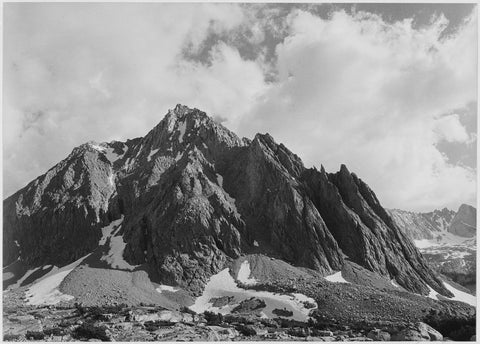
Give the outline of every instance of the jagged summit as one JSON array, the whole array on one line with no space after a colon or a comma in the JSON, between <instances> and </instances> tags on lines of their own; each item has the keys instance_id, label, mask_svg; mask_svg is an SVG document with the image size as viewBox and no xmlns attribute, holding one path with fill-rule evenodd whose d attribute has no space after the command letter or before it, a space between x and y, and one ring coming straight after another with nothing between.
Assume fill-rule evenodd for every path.
<instances>
[{"instance_id":1,"label":"jagged summit","mask_svg":"<svg viewBox=\"0 0 480 344\"><path fill-rule=\"evenodd\" d=\"M299 157L268 134L256 134L253 140L242 139L201 111L178 104L146 136L122 142L99 143L89 142L75 149L69 157L18 192L4 201L4 265L20 259L28 264L68 264L96 250L105 226L121 219L122 257L128 265L146 271L154 281L180 286L194 293L200 292L208 279L243 254L262 254L280 259L293 265L315 270L321 274L341 270L348 260L396 282L408 290L427 295L431 288L446 296L451 296L411 242L392 221L370 188L344 165L334 174L306 168Z\"/></svg>"}]
</instances>

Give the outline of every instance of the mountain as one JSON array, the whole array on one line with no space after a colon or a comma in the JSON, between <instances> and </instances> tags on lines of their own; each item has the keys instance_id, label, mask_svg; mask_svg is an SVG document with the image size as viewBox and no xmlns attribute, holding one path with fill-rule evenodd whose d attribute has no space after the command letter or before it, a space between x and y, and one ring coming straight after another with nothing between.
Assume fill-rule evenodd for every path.
<instances>
[{"instance_id":1,"label":"mountain","mask_svg":"<svg viewBox=\"0 0 480 344\"><path fill-rule=\"evenodd\" d=\"M409 291L424 295L430 295L432 290L447 297L453 296L394 219L382 206L369 186L343 165L337 173L327 173L324 169L306 168L300 158L267 134L257 134L253 140L240 138L199 110L177 105L146 136L122 142L98 143L90 142L75 148L68 157L4 201L4 265L10 273L6 285L25 284L64 265L67 276L59 287L73 295L84 295L77 285L80 281L88 290L89 279L95 279L96 291L103 275L95 268L108 267L110 276L120 281L116 288L127 288L134 300L149 298L153 290L147 280L181 288L192 296L200 294L210 279L242 255L261 254L327 276L351 263L397 284ZM20 283L15 268L33 275Z\"/></svg>"},{"instance_id":2,"label":"mountain","mask_svg":"<svg viewBox=\"0 0 480 344\"><path fill-rule=\"evenodd\" d=\"M400 229L411 238L427 260L437 271L474 292L476 284L476 208L462 203L457 212L446 209L425 213L417 213L395 209L387 210Z\"/></svg>"},{"instance_id":3,"label":"mountain","mask_svg":"<svg viewBox=\"0 0 480 344\"><path fill-rule=\"evenodd\" d=\"M448 230L456 213L453 211L446 208L440 210L434 210L433 212L421 213L411 212L398 209L387 210L396 223L403 231L406 234L411 238L415 240L428 239L433 239L440 234Z\"/></svg>"},{"instance_id":4,"label":"mountain","mask_svg":"<svg viewBox=\"0 0 480 344\"><path fill-rule=\"evenodd\" d=\"M449 232L455 235L463 237L471 238L476 236L476 210L474 207L464 204L462 204L455 215L448 229Z\"/></svg>"}]
</instances>

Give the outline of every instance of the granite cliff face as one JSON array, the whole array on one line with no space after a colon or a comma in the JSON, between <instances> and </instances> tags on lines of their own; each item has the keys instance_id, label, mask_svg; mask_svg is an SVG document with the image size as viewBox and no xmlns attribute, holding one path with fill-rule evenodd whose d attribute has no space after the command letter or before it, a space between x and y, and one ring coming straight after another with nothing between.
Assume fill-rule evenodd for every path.
<instances>
[{"instance_id":1,"label":"granite cliff face","mask_svg":"<svg viewBox=\"0 0 480 344\"><path fill-rule=\"evenodd\" d=\"M126 141L96 144L88 143L74 149L69 157L4 201L4 266L19 259L27 264L59 264L71 262L93 251L102 235L101 228L123 216L121 231L125 245L123 257L131 266L148 271L152 280L179 286L197 294L211 275L221 270L232 260L243 254L262 253L296 265L327 273L341 269L346 259L350 260L374 272L392 279L408 290L427 295L430 287L447 296L451 295L425 261L410 239L402 232L368 186L344 166L336 174L305 168L300 158L268 135L257 134L253 140L241 139L199 110L179 105L144 137Z\"/></svg>"},{"instance_id":2,"label":"granite cliff face","mask_svg":"<svg viewBox=\"0 0 480 344\"><path fill-rule=\"evenodd\" d=\"M476 210L474 207L464 204L462 204L457 212L450 225L448 231L453 234L459 236L464 237L471 238L476 236Z\"/></svg>"}]
</instances>

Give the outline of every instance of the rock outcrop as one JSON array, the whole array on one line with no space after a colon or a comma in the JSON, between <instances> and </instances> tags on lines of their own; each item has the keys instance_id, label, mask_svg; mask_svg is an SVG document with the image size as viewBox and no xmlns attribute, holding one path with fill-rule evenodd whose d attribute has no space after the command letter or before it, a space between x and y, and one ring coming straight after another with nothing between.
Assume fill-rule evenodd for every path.
<instances>
[{"instance_id":1,"label":"rock outcrop","mask_svg":"<svg viewBox=\"0 0 480 344\"><path fill-rule=\"evenodd\" d=\"M395 280L407 290L426 295L431 287L444 296L451 296L425 261L410 239L401 231L367 185L344 166L336 174L305 168L300 158L266 134L257 134L253 140L241 139L199 110L179 105L144 137L126 141L96 144L88 143L76 148L69 157L4 201L4 264L8 265L18 259L32 266L39 263L58 265L71 262L93 251L102 237L101 228L124 215L120 234L126 244L122 257L131 265L147 270L152 280L182 287L197 295L210 276L224 268L230 262L244 253L260 253L286 261L293 265L310 268L326 274L341 269L346 257L369 270Z\"/></svg>"},{"instance_id":2,"label":"rock outcrop","mask_svg":"<svg viewBox=\"0 0 480 344\"><path fill-rule=\"evenodd\" d=\"M470 205L462 204L459 208L449 227L448 231L453 234L458 236L470 238L476 236L476 209Z\"/></svg>"}]
</instances>

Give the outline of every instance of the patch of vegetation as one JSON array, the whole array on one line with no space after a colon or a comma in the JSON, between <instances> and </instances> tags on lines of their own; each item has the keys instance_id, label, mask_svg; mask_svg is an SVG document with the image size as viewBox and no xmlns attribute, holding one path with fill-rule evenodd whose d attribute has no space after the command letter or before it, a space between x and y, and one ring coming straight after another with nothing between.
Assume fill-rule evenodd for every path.
<instances>
[{"instance_id":1,"label":"patch of vegetation","mask_svg":"<svg viewBox=\"0 0 480 344\"><path fill-rule=\"evenodd\" d=\"M157 320L155 321L146 321L144 324L145 329L150 332L153 332L157 330L161 327L170 326L174 325L175 323L168 321L161 320Z\"/></svg>"},{"instance_id":2,"label":"patch of vegetation","mask_svg":"<svg viewBox=\"0 0 480 344\"><path fill-rule=\"evenodd\" d=\"M59 327L54 327L52 328L44 329L43 331L46 336L52 336L50 335L57 336L62 336L66 334L66 330Z\"/></svg>"},{"instance_id":3,"label":"patch of vegetation","mask_svg":"<svg viewBox=\"0 0 480 344\"><path fill-rule=\"evenodd\" d=\"M237 324L239 325L235 326L236 330L240 332L239 333L245 336L253 336L257 334L256 330L253 327L241 324Z\"/></svg>"},{"instance_id":4,"label":"patch of vegetation","mask_svg":"<svg viewBox=\"0 0 480 344\"><path fill-rule=\"evenodd\" d=\"M109 319L108 314L126 315L126 313L128 310L128 306L124 304L116 305L96 306L86 307L80 304L75 303L75 307L79 315L84 316L88 316L95 320L108 321Z\"/></svg>"},{"instance_id":5,"label":"patch of vegetation","mask_svg":"<svg viewBox=\"0 0 480 344\"><path fill-rule=\"evenodd\" d=\"M249 318L241 315L230 314L226 314L228 315L223 316L223 322L230 324L232 324L237 323L246 325L249 324L255 324L255 322L253 318Z\"/></svg>"},{"instance_id":6,"label":"patch of vegetation","mask_svg":"<svg viewBox=\"0 0 480 344\"><path fill-rule=\"evenodd\" d=\"M27 331L26 335L26 339L29 340L43 340L45 337L45 335L43 331Z\"/></svg>"},{"instance_id":7,"label":"patch of vegetation","mask_svg":"<svg viewBox=\"0 0 480 344\"><path fill-rule=\"evenodd\" d=\"M297 337L307 337L309 334L308 329L300 328L292 328L287 331L287 332L289 335Z\"/></svg>"},{"instance_id":8,"label":"patch of vegetation","mask_svg":"<svg viewBox=\"0 0 480 344\"><path fill-rule=\"evenodd\" d=\"M277 308L273 310L272 313L279 316L289 317L293 316L293 311L287 310L286 308L282 309L279 309Z\"/></svg>"},{"instance_id":9,"label":"patch of vegetation","mask_svg":"<svg viewBox=\"0 0 480 344\"><path fill-rule=\"evenodd\" d=\"M192 315L196 315L197 313L189 308L184 306L182 308L181 306L180 312L185 313L191 314Z\"/></svg>"},{"instance_id":10,"label":"patch of vegetation","mask_svg":"<svg viewBox=\"0 0 480 344\"><path fill-rule=\"evenodd\" d=\"M294 320L282 318L275 318L274 320L276 321L281 328L288 328L299 327L303 328L307 327L307 323L302 322Z\"/></svg>"},{"instance_id":11,"label":"patch of vegetation","mask_svg":"<svg viewBox=\"0 0 480 344\"><path fill-rule=\"evenodd\" d=\"M223 315L219 313L215 313L207 311L206 311L203 313L206 321L207 321L207 325L219 325L223 323L224 319Z\"/></svg>"},{"instance_id":12,"label":"patch of vegetation","mask_svg":"<svg viewBox=\"0 0 480 344\"><path fill-rule=\"evenodd\" d=\"M476 334L476 316L457 316L431 310L429 314L424 318L424 322L431 326L438 331L444 336L456 341L469 341L472 336Z\"/></svg>"},{"instance_id":13,"label":"patch of vegetation","mask_svg":"<svg viewBox=\"0 0 480 344\"><path fill-rule=\"evenodd\" d=\"M3 341L7 342L18 341L21 339L21 335L17 334L5 334L3 337Z\"/></svg>"},{"instance_id":14,"label":"patch of vegetation","mask_svg":"<svg viewBox=\"0 0 480 344\"><path fill-rule=\"evenodd\" d=\"M76 310L79 315L84 315L86 313L87 309L87 308L83 306L83 305L76 302L75 301L74 306Z\"/></svg>"},{"instance_id":15,"label":"patch of vegetation","mask_svg":"<svg viewBox=\"0 0 480 344\"><path fill-rule=\"evenodd\" d=\"M99 339L103 341L111 341L111 338L108 332L108 328L104 325L97 325L92 322L86 322L76 328L72 333L72 337L76 339L84 340L93 339L91 338Z\"/></svg>"},{"instance_id":16,"label":"patch of vegetation","mask_svg":"<svg viewBox=\"0 0 480 344\"><path fill-rule=\"evenodd\" d=\"M317 306L313 303L308 301L304 301L303 304L305 308L310 309L314 308Z\"/></svg>"}]
</instances>

